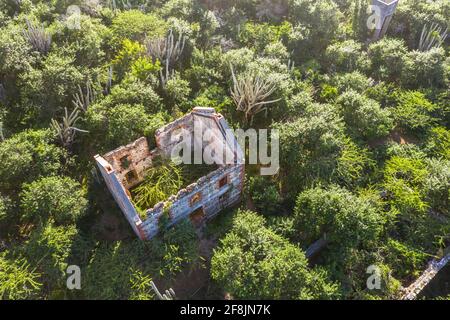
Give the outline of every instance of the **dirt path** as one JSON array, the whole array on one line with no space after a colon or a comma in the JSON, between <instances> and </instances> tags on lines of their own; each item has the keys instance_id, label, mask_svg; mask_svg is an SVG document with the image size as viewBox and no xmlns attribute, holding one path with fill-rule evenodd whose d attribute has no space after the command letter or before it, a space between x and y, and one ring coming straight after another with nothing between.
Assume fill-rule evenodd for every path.
<instances>
[{"instance_id":1,"label":"dirt path","mask_svg":"<svg viewBox=\"0 0 450 320\"><path fill-rule=\"evenodd\" d=\"M378 146L382 145L389 141L392 141L402 145L407 144L416 144L419 142L415 138L406 134L401 132L401 130L397 129L395 129L386 137L375 139L369 142L368 144L370 148L374 148Z\"/></svg>"}]
</instances>

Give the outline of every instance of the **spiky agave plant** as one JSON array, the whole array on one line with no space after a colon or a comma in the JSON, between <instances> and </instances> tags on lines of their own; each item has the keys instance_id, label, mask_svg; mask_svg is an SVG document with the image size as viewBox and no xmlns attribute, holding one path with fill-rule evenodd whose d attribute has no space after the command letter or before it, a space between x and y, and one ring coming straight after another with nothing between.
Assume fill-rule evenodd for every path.
<instances>
[{"instance_id":1,"label":"spiky agave plant","mask_svg":"<svg viewBox=\"0 0 450 320\"><path fill-rule=\"evenodd\" d=\"M67 108L65 108L65 114L62 119L61 124L54 119L51 120L51 126L54 131L64 147L69 148L73 143L77 132L87 133L89 132L75 127L76 122L80 119L79 114L80 111L76 107L69 115Z\"/></svg>"}]
</instances>

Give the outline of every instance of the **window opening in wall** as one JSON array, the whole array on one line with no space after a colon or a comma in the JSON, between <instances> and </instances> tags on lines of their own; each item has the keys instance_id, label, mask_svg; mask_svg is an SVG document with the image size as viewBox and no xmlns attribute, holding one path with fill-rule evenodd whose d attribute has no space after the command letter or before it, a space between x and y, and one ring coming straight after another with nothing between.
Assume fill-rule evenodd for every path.
<instances>
[{"instance_id":1,"label":"window opening in wall","mask_svg":"<svg viewBox=\"0 0 450 320\"><path fill-rule=\"evenodd\" d=\"M192 223L195 227L199 227L204 221L206 215L202 207L199 208L190 214L190 219Z\"/></svg>"},{"instance_id":2,"label":"window opening in wall","mask_svg":"<svg viewBox=\"0 0 450 320\"><path fill-rule=\"evenodd\" d=\"M128 155L121 158L120 159L120 163L122 168L124 169L128 169L130 166L130 161L128 157L128 156Z\"/></svg>"},{"instance_id":3,"label":"window opening in wall","mask_svg":"<svg viewBox=\"0 0 450 320\"><path fill-rule=\"evenodd\" d=\"M200 201L201 201L202 197L202 195L200 192L196 194L191 198L190 203L191 207L192 206Z\"/></svg>"},{"instance_id":4,"label":"window opening in wall","mask_svg":"<svg viewBox=\"0 0 450 320\"><path fill-rule=\"evenodd\" d=\"M229 179L228 175L224 177L219 180L219 189L227 185L228 183L228 177Z\"/></svg>"},{"instance_id":5,"label":"window opening in wall","mask_svg":"<svg viewBox=\"0 0 450 320\"><path fill-rule=\"evenodd\" d=\"M136 171L134 170L130 170L132 171L127 172L125 176L126 179L128 183L132 183L133 182L138 178L137 175Z\"/></svg>"}]
</instances>

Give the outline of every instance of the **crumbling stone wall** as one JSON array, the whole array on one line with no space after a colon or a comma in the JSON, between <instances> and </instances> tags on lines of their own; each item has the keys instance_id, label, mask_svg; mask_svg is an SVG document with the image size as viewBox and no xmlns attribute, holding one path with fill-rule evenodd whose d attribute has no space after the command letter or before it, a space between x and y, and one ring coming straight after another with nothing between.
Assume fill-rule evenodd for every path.
<instances>
[{"instance_id":1,"label":"crumbling stone wall","mask_svg":"<svg viewBox=\"0 0 450 320\"><path fill-rule=\"evenodd\" d=\"M209 220L218 214L222 210L239 202L243 188L244 176L244 165L234 165L220 168L201 178L198 181L179 191L177 195L171 196L167 201L159 203L153 208L147 211L147 220L143 223L142 228L149 239L159 232L159 220L164 213L164 207L168 205L167 210L169 214L169 226L173 225L184 219L189 218L190 214L198 210L202 210L204 215L202 219L204 221Z\"/></svg>"},{"instance_id":2,"label":"crumbling stone wall","mask_svg":"<svg viewBox=\"0 0 450 320\"><path fill-rule=\"evenodd\" d=\"M172 226L183 219L190 219L196 224L201 224L213 217L222 210L237 203L240 199L243 190L244 174L243 153L234 135L227 134L228 125L222 115L216 113L213 108L196 108L189 114L157 130L156 134L157 148L149 151L146 138L142 138L108 153L102 157L98 154L95 159L107 186L135 232L142 239L149 239L153 237L159 232L160 226L159 221L164 212L168 212L168 226ZM128 190L143 181L147 169L151 167L153 159L158 155L170 157L173 149L180 142L175 138L182 129L191 134L191 147L209 150L212 154L204 154L209 161L216 160L221 153L225 152L232 161L228 163L219 164L219 168L195 182L163 202L148 210L146 219L142 220L132 202L131 195ZM210 134L205 141L201 138L207 130ZM194 132L197 124L202 128L202 132Z\"/></svg>"},{"instance_id":3,"label":"crumbling stone wall","mask_svg":"<svg viewBox=\"0 0 450 320\"><path fill-rule=\"evenodd\" d=\"M228 160L236 157L235 153L239 148L231 144L235 141L234 136L231 142L226 140L226 131L229 127L222 115L216 114L214 108L195 108L192 112L185 116L163 127L156 131L156 140L157 148L163 156L170 157L175 146L177 146L182 141L175 138L182 133L190 136L191 140L186 143L190 145L191 151L208 149L214 152L204 154L204 158L209 163L213 163L221 164L221 159L227 159L221 154L228 154Z\"/></svg>"},{"instance_id":4,"label":"crumbling stone wall","mask_svg":"<svg viewBox=\"0 0 450 320\"><path fill-rule=\"evenodd\" d=\"M104 179L106 184L112 195L134 231L138 236L142 240L147 238L142 228L142 222L138 214L136 209L132 203L128 193L118 177L117 173L109 163L102 157L97 155L94 159L97 161L97 165Z\"/></svg>"},{"instance_id":5,"label":"crumbling stone wall","mask_svg":"<svg viewBox=\"0 0 450 320\"><path fill-rule=\"evenodd\" d=\"M147 139L143 137L127 145L119 147L119 148L104 155L104 159L113 167L117 176L127 190L135 186L143 181L146 170L152 166L152 159L157 155L158 150L149 151Z\"/></svg>"},{"instance_id":6,"label":"crumbling stone wall","mask_svg":"<svg viewBox=\"0 0 450 320\"><path fill-rule=\"evenodd\" d=\"M373 33L372 40L375 41L381 39L386 33L389 25L396 10L399 0L372 0L372 4L380 9L380 21L379 26L375 29Z\"/></svg>"},{"instance_id":7,"label":"crumbling stone wall","mask_svg":"<svg viewBox=\"0 0 450 320\"><path fill-rule=\"evenodd\" d=\"M182 133L182 130L184 130L192 135L194 130L193 114L189 112L189 114L157 130L155 134L157 149L159 149L163 156L170 157L172 150L180 141L174 139L175 136Z\"/></svg>"}]
</instances>

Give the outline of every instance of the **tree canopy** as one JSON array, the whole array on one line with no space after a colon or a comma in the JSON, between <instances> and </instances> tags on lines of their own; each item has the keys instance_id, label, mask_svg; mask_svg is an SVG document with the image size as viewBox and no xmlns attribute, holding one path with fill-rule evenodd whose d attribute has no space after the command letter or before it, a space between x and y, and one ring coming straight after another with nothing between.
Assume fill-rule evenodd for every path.
<instances>
[{"instance_id":1,"label":"tree canopy","mask_svg":"<svg viewBox=\"0 0 450 320\"><path fill-rule=\"evenodd\" d=\"M449 0L400 0L383 38L373 39L367 0L245 0L215 1L193 0L124 1L8 0L0 2L0 299L158 299L154 285L162 292L172 287L181 299L222 299L228 295L240 299L399 299L402 287L406 287L426 269L428 260L442 257L450 242L450 136L449 121L450 99ZM233 129L270 129L279 133L279 170L274 176L260 176L260 164L245 166L242 200L196 230L188 220L179 222L150 241L139 242L96 168L94 155L103 154L145 136L151 149L157 146L155 134L159 128L185 115L197 106L215 108ZM152 185L165 174L154 170L155 175L140 186L142 207L149 206L178 192L178 185ZM82 271L82 290L67 290L65 282L69 265L79 266ZM371 290L367 287L368 267L377 266L383 282L380 289ZM138 208L143 219L147 218L147 208Z\"/></svg>"}]
</instances>

